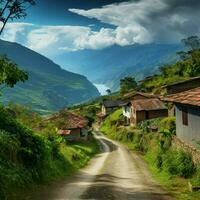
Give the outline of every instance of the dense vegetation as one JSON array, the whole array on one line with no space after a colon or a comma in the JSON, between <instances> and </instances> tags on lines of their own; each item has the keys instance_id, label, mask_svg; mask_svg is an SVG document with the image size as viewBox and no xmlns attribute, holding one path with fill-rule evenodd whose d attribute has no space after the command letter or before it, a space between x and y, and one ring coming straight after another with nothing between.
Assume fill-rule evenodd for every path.
<instances>
[{"instance_id":1,"label":"dense vegetation","mask_svg":"<svg viewBox=\"0 0 200 200\"><path fill-rule=\"evenodd\" d=\"M8 58L18 64L20 68L28 72L29 76L29 80L22 84L18 84L15 88L3 90L4 95L0 97L1 102L8 104L10 102L19 103L28 106L32 109L41 113L48 114L48 111L56 111L64 107L76 104L81 103L95 97L99 96L99 93L95 87L83 76L73 73L67 71L63 69L45 57L37 53L18 44L4 41L0 40L0 55L6 54Z\"/></svg>"},{"instance_id":2,"label":"dense vegetation","mask_svg":"<svg viewBox=\"0 0 200 200\"><path fill-rule=\"evenodd\" d=\"M198 37L194 36L188 38L183 40L183 42L186 48L186 52L182 51L176 53L180 56L181 60L172 65L165 65L159 68L159 73L153 76L145 81L144 80L140 86L140 89L144 91L158 93L164 92L162 86L172 84L179 81L186 80L192 77L199 76L200 74L200 41Z\"/></svg>"},{"instance_id":3,"label":"dense vegetation","mask_svg":"<svg viewBox=\"0 0 200 200\"><path fill-rule=\"evenodd\" d=\"M101 131L113 139L118 140L126 144L132 150L140 152L142 156L146 159L155 177L159 181L173 193L177 198L181 200L185 199L196 200L200 193L198 192L190 193L188 189L188 182L189 180L196 185L200 185L200 173L199 166L196 166L193 162L190 154L186 152L181 149L177 149L171 146L172 137L175 133L175 118L173 117L166 118L147 121L141 124L136 127L127 127L121 126L123 119L121 108L106 118L106 119L102 126ZM158 126L158 132L151 132L148 127L151 126Z\"/></svg>"},{"instance_id":4,"label":"dense vegetation","mask_svg":"<svg viewBox=\"0 0 200 200\"><path fill-rule=\"evenodd\" d=\"M20 197L16 196L37 184L45 183L66 175L86 164L89 159L98 151L98 145L92 136L88 142L70 143L66 142L63 138L57 135L54 127L50 124L43 127L41 126L37 128L36 124L42 124L41 117L38 115L21 106L12 106L10 108L0 107L0 147L1 145L0 154L0 199L23 199ZM32 128L36 128L37 133L32 130ZM27 125L22 125L22 122Z\"/></svg>"}]
</instances>

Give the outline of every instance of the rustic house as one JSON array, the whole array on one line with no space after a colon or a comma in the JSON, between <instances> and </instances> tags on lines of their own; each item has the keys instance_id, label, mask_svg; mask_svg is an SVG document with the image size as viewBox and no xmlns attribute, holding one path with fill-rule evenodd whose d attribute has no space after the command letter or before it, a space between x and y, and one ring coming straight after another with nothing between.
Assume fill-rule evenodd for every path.
<instances>
[{"instance_id":1,"label":"rustic house","mask_svg":"<svg viewBox=\"0 0 200 200\"><path fill-rule=\"evenodd\" d=\"M150 115L149 117L147 115L149 114L146 114L146 118L143 117L143 120L139 120L139 113L136 109L134 106L135 104L135 107L137 103L141 101L141 103L145 104L145 100L154 99L154 101L150 101L153 103L158 100L158 101L161 104L159 105L163 104L163 103L159 101L157 97L156 95L148 93L136 92L131 92L133 93L129 93L125 95L124 94L125 103L124 103L122 108L125 119L127 125L131 124L135 124L146 119L150 118L150 120L153 116ZM160 116L158 117L162 117L163 116L163 112L167 113L166 112L166 110L165 106L163 105L163 106L165 109L165 111L162 110L161 108L162 112L160 112ZM146 104L149 104L149 101L147 101ZM156 110L157 108L156 106L154 109ZM150 110L147 110L148 112L145 113L149 113L149 111ZM137 115L136 116L136 111L137 111ZM155 100L156 98L157 100ZM153 106L151 107L153 108ZM145 105L144 106L145 108Z\"/></svg>"},{"instance_id":2,"label":"rustic house","mask_svg":"<svg viewBox=\"0 0 200 200\"><path fill-rule=\"evenodd\" d=\"M106 116L107 116L117 109L121 107L122 107L123 103L123 101L119 100L104 100L102 103L101 112L97 113L97 116L96 114L99 123L101 123Z\"/></svg>"},{"instance_id":3,"label":"rustic house","mask_svg":"<svg viewBox=\"0 0 200 200\"><path fill-rule=\"evenodd\" d=\"M107 115L111 114L115 109L116 111L116 109L121 107L123 103L121 100L105 100L107 101L103 101L102 104L102 114L106 116Z\"/></svg>"},{"instance_id":4,"label":"rustic house","mask_svg":"<svg viewBox=\"0 0 200 200\"><path fill-rule=\"evenodd\" d=\"M182 141L195 147L199 146L200 138L200 87L197 87L197 88L189 90L175 94L170 95L164 98L163 99L168 102L171 102L175 104L176 116L176 134L178 138Z\"/></svg>"},{"instance_id":5,"label":"rustic house","mask_svg":"<svg viewBox=\"0 0 200 200\"><path fill-rule=\"evenodd\" d=\"M132 114L131 119L131 123L132 123L136 124L146 120L163 117L167 117L168 115L168 110L163 102L161 101L157 98L149 98L151 99L135 100L131 102L132 106L133 113Z\"/></svg>"},{"instance_id":6,"label":"rustic house","mask_svg":"<svg viewBox=\"0 0 200 200\"><path fill-rule=\"evenodd\" d=\"M49 118L48 120L56 126L58 130L58 134L64 137L68 140L70 141L74 141L87 140L88 134L87 126L88 122L85 118L82 117L68 111L64 110L59 113Z\"/></svg>"}]
</instances>

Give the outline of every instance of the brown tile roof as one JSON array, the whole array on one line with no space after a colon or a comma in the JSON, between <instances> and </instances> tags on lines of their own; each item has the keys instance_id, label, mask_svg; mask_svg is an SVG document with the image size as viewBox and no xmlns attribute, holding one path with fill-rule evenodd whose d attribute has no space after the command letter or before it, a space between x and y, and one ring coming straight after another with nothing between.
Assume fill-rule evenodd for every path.
<instances>
[{"instance_id":1,"label":"brown tile roof","mask_svg":"<svg viewBox=\"0 0 200 200\"><path fill-rule=\"evenodd\" d=\"M53 123L60 129L64 130L69 129L82 128L86 127L88 122L87 121L84 117L80 116L77 115L68 111L63 111L59 113L58 113L47 119L47 121L49 121Z\"/></svg>"},{"instance_id":2,"label":"brown tile roof","mask_svg":"<svg viewBox=\"0 0 200 200\"><path fill-rule=\"evenodd\" d=\"M151 93L147 93L141 92L131 91L133 92L130 92L124 95L123 97L124 99L128 98L132 98L137 95L140 95L147 98L155 98L158 96Z\"/></svg>"},{"instance_id":3,"label":"brown tile roof","mask_svg":"<svg viewBox=\"0 0 200 200\"><path fill-rule=\"evenodd\" d=\"M156 110L160 110L167 109L164 104L163 102L156 98L152 99L154 98L150 99L148 99L134 100L130 103L132 103L132 105L136 111L145 111Z\"/></svg>"},{"instance_id":4,"label":"brown tile roof","mask_svg":"<svg viewBox=\"0 0 200 200\"><path fill-rule=\"evenodd\" d=\"M183 92L171 95L169 95L165 97L162 98L162 100L170 102L185 104L189 105L200 106L200 87L193 89Z\"/></svg>"}]
</instances>

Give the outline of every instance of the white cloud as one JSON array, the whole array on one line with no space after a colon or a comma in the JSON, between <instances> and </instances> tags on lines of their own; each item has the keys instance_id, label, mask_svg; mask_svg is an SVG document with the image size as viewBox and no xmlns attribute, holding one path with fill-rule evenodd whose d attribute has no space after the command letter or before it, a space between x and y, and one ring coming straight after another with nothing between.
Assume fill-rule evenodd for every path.
<instances>
[{"instance_id":1,"label":"white cloud","mask_svg":"<svg viewBox=\"0 0 200 200\"><path fill-rule=\"evenodd\" d=\"M194 34L200 34L200 29L199 25L200 21L200 1L194 0L137 0L127 1L127 2L111 4L100 8L91 9L87 10L79 9L69 9L69 11L88 18L93 18L98 20L104 23L110 24L116 26L116 31L120 29L118 44L131 44L134 42L132 41L145 43L154 41L155 42L177 42L184 37Z\"/></svg>"},{"instance_id":2,"label":"white cloud","mask_svg":"<svg viewBox=\"0 0 200 200\"><path fill-rule=\"evenodd\" d=\"M30 23L8 23L5 30L4 29L4 33L1 39L6 40L13 42L17 41L18 38L19 40L18 34L24 35L28 32L27 31L31 29L34 25Z\"/></svg>"},{"instance_id":3,"label":"white cloud","mask_svg":"<svg viewBox=\"0 0 200 200\"><path fill-rule=\"evenodd\" d=\"M68 9L73 13L90 18L94 18L100 21L114 26L114 28L102 28L97 31L93 31L93 24L86 26L41 26L25 23L11 23L7 25L2 39L19 42L26 46L46 55L54 55L64 51L75 51L85 49L101 49L115 44L123 46L138 43L165 42L177 42L184 37L194 34L199 34L200 30L199 24L200 22L200 3L194 4L195 0L190 0L191 4L186 0L139 0L135 1L133 0L128 2L112 4L99 8L86 10L80 9Z\"/></svg>"},{"instance_id":4,"label":"white cloud","mask_svg":"<svg viewBox=\"0 0 200 200\"><path fill-rule=\"evenodd\" d=\"M101 49L116 44L123 46L133 44L136 42L145 42L142 39L146 33L144 29L139 28L127 27L123 28L119 27L115 29L106 28L102 28L98 31L92 31L91 27L77 26L40 26L31 24L23 23L10 23L6 28L2 38L3 39L14 42L14 41L19 42L28 47L43 54L47 55L51 55L58 54L62 51L74 51L86 49ZM147 42L150 39L146 36Z\"/></svg>"}]
</instances>

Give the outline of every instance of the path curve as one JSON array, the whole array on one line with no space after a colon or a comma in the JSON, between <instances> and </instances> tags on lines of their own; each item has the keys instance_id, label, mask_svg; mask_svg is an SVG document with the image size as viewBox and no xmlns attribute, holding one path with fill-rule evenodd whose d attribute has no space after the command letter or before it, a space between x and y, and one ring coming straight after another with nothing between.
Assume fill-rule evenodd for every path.
<instances>
[{"instance_id":1,"label":"path curve","mask_svg":"<svg viewBox=\"0 0 200 200\"><path fill-rule=\"evenodd\" d=\"M96 200L172 200L172 198L165 192L153 181L144 161L140 159L140 157L133 153L129 151L122 145L114 141L107 138L99 132L97 130L94 134L96 138L100 141L102 149L101 153L95 156L90 162L88 166L84 168L74 175L61 182L53 184L38 192L31 197L30 200L85 200L83 199Z\"/></svg>"}]
</instances>

